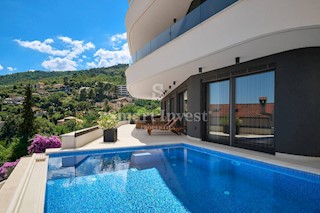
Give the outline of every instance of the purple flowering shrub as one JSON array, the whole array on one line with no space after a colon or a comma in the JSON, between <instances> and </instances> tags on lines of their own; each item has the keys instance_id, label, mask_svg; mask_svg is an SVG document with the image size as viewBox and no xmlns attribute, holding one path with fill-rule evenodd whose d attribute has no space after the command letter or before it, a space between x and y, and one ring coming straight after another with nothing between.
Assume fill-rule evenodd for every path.
<instances>
[{"instance_id":1,"label":"purple flowering shrub","mask_svg":"<svg viewBox=\"0 0 320 213\"><path fill-rule=\"evenodd\" d=\"M16 165L18 164L19 160L19 159L14 162L5 162L0 168L0 181L6 179L11 173Z\"/></svg>"},{"instance_id":2,"label":"purple flowering shrub","mask_svg":"<svg viewBox=\"0 0 320 213\"><path fill-rule=\"evenodd\" d=\"M40 135L37 134L34 138L31 144L28 148L28 152L29 154L36 153L44 153L47 148L60 148L61 146L61 142L59 137L53 135L49 137Z\"/></svg>"}]
</instances>

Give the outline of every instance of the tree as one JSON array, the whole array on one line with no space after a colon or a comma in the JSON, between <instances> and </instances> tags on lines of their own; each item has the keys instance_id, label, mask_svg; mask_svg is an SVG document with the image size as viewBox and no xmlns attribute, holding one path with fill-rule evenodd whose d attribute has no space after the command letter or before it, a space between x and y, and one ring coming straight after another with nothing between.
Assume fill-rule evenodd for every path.
<instances>
[{"instance_id":1,"label":"tree","mask_svg":"<svg viewBox=\"0 0 320 213\"><path fill-rule=\"evenodd\" d=\"M64 77L63 80L65 86L68 86L69 84L69 78L68 77Z\"/></svg>"},{"instance_id":2,"label":"tree","mask_svg":"<svg viewBox=\"0 0 320 213\"><path fill-rule=\"evenodd\" d=\"M19 134L20 130L19 127L20 127L22 122L21 117L20 115L16 115L14 116L10 116L7 118L6 119L5 125L2 128L0 132L0 139L3 140L10 141L11 139L11 138L15 137Z\"/></svg>"},{"instance_id":3,"label":"tree","mask_svg":"<svg viewBox=\"0 0 320 213\"><path fill-rule=\"evenodd\" d=\"M52 118L52 122L55 124L57 124L57 122L58 120L63 118L63 115L59 112L57 112L53 114L51 120Z\"/></svg>"},{"instance_id":4,"label":"tree","mask_svg":"<svg viewBox=\"0 0 320 213\"><path fill-rule=\"evenodd\" d=\"M100 101L99 102L103 100L105 96L104 97L105 88L104 84L102 82L98 82L97 89L97 97L96 101Z\"/></svg>"},{"instance_id":5,"label":"tree","mask_svg":"<svg viewBox=\"0 0 320 213\"><path fill-rule=\"evenodd\" d=\"M63 92L55 92L57 93L50 94L48 97L48 102L52 104L50 105L56 106L54 107L60 106L62 105L62 101L61 103L62 98L66 97L67 95Z\"/></svg>"},{"instance_id":6,"label":"tree","mask_svg":"<svg viewBox=\"0 0 320 213\"><path fill-rule=\"evenodd\" d=\"M93 89L90 89L88 96L88 98L94 100L95 99L95 95Z\"/></svg>"},{"instance_id":7,"label":"tree","mask_svg":"<svg viewBox=\"0 0 320 213\"><path fill-rule=\"evenodd\" d=\"M21 137L19 143L14 147L13 156L16 159L28 154L27 148L29 144L29 139L32 137L34 128L34 114L32 110L33 103L32 96L32 92L30 84L26 86L25 93L25 100L23 104L22 117L22 122L20 128L20 133Z\"/></svg>"},{"instance_id":8,"label":"tree","mask_svg":"<svg viewBox=\"0 0 320 213\"><path fill-rule=\"evenodd\" d=\"M80 101L85 101L87 97L87 93L85 88L84 87L81 91L80 89Z\"/></svg>"},{"instance_id":9,"label":"tree","mask_svg":"<svg viewBox=\"0 0 320 213\"><path fill-rule=\"evenodd\" d=\"M52 123L47 119L39 117L37 117L34 122L34 128L37 134L48 135L54 134L55 129L55 125Z\"/></svg>"},{"instance_id":10,"label":"tree","mask_svg":"<svg viewBox=\"0 0 320 213\"><path fill-rule=\"evenodd\" d=\"M109 112L111 109L111 105L110 107L109 102L107 98L105 101L105 107L104 108L105 112Z\"/></svg>"},{"instance_id":11,"label":"tree","mask_svg":"<svg viewBox=\"0 0 320 213\"><path fill-rule=\"evenodd\" d=\"M22 137L30 138L32 136L33 132L34 113L32 110L33 105L34 105L32 97L32 92L30 84L26 86L25 93L25 100L23 104L22 117L23 121L21 125L21 133Z\"/></svg>"}]
</instances>

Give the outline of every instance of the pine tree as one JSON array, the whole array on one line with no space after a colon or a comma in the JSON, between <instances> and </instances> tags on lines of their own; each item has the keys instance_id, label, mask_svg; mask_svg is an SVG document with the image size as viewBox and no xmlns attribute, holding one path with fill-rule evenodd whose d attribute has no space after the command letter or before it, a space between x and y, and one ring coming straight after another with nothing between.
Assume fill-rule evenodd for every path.
<instances>
[{"instance_id":1,"label":"pine tree","mask_svg":"<svg viewBox=\"0 0 320 213\"><path fill-rule=\"evenodd\" d=\"M33 133L33 132L34 112L32 111L33 103L32 94L32 90L30 84L26 86L25 95L25 100L23 104L23 112L22 116L23 120L21 128L21 133L22 137L24 137L28 138L32 137Z\"/></svg>"},{"instance_id":2,"label":"pine tree","mask_svg":"<svg viewBox=\"0 0 320 213\"><path fill-rule=\"evenodd\" d=\"M29 143L29 139L33 136L34 118L34 114L32 110L33 103L32 96L32 90L30 84L26 86L25 93L25 99L23 104L22 119L22 123L20 127L20 133L21 137L19 142L14 148L13 156L11 156L15 159L19 158L28 154L27 147L28 149Z\"/></svg>"}]
</instances>

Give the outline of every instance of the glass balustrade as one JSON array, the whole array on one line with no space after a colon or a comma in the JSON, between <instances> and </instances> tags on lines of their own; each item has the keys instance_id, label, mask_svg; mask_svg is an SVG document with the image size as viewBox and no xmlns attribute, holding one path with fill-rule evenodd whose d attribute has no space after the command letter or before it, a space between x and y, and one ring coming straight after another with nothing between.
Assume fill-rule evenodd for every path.
<instances>
[{"instance_id":1,"label":"glass balustrade","mask_svg":"<svg viewBox=\"0 0 320 213\"><path fill-rule=\"evenodd\" d=\"M132 55L132 64L138 61L154 51L158 49L179 36L209 18L221 11L232 4L239 0L208 0L202 4L184 17L178 21L162 32L156 37L149 42L147 44Z\"/></svg>"}]
</instances>

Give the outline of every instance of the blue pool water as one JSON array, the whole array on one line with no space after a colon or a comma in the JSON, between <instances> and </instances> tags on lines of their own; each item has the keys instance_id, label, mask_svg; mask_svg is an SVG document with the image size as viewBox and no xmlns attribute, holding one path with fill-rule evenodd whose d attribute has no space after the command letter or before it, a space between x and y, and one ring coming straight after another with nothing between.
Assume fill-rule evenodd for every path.
<instances>
[{"instance_id":1,"label":"blue pool water","mask_svg":"<svg viewBox=\"0 0 320 213\"><path fill-rule=\"evenodd\" d=\"M50 155L49 160L48 176L46 194L46 212L202 212L320 212L320 176L264 163L183 144L179 145L158 146L139 148L121 149L106 151L83 152L56 154Z\"/></svg>"}]
</instances>

